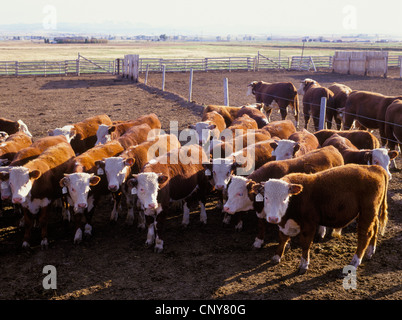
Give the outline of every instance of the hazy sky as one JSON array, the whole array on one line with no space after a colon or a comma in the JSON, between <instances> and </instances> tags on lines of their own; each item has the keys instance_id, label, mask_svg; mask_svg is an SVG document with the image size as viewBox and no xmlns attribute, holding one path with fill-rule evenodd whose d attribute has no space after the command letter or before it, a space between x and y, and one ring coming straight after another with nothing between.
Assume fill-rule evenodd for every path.
<instances>
[{"instance_id":1,"label":"hazy sky","mask_svg":"<svg viewBox=\"0 0 402 320\"><path fill-rule=\"evenodd\" d=\"M196 29L202 31L226 34L231 33L291 33L295 34L318 33L354 34L361 33L380 34L387 33L391 34L402 33L402 0L334 0L330 1L318 0L254 0L250 1L208 0L197 1L189 0L47 0L0 0L2 4L0 14L0 24L57 22L55 23L98 23L107 21L118 23L146 24L152 27L165 27L171 29L183 30Z\"/></svg>"}]
</instances>

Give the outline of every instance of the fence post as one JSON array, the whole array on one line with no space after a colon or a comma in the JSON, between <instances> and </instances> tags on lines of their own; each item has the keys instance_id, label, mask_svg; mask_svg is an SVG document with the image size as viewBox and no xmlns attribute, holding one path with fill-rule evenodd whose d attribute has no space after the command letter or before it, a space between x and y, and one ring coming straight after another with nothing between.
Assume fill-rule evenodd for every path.
<instances>
[{"instance_id":1,"label":"fence post","mask_svg":"<svg viewBox=\"0 0 402 320\"><path fill-rule=\"evenodd\" d=\"M228 78L224 78L224 104L225 106L229 106L229 97L228 82Z\"/></svg>"},{"instance_id":2,"label":"fence post","mask_svg":"<svg viewBox=\"0 0 402 320\"><path fill-rule=\"evenodd\" d=\"M18 76L19 64L17 60L15 63L15 76Z\"/></svg>"},{"instance_id":3,"label":"fence post","mask_svg":"<svg viewBox=\"0 0 402 320\"><path fill-rule=\"evenodd\" d=\"M77 76L80 76L80 55L78 52L78 57L76 61L76 72Z\"/></svg>"},{"instance_id":4,"label":"fence post","mask_svg":"<svg viewBox=\"0 0 402 320\"><path fill-rule=\"evenodd\" d=\"M326 113L327 99L326 97L322 97L321 99L320 108L320 113L319 126L319 130L322 130L326 128Z\"/></svg>"},{"instance_id":5,"label":"fence post","mask_svg":"<svg viewBox=\"0 0 402 320\"><path fill-rule=\"evenodd\" d=\"M189 96L188 101L191 102L192 100L192 92L193 76L193 68L190 68L190 73L189 88Z\"/></svg>"},{"instance_id":6,"label":"fence post","mask_svg":"<svg viewBox=\"0 0 402 320\"><path fill-rule=\"evenodd\" d=\"M149 68L149 64L146 65L146 70L144 84L147 85L148 77Z\"/></svg>"},{"instance_id":7,"label":"fence post","mask_svg":"<svg viewBox=\"0 0 402 320\"><path fill-rule=\"evenodd\" d=\"M165 89L165 80L166 66L164 65L162 65L162 91L166 90Z\"/></svg>"}]
</instances>

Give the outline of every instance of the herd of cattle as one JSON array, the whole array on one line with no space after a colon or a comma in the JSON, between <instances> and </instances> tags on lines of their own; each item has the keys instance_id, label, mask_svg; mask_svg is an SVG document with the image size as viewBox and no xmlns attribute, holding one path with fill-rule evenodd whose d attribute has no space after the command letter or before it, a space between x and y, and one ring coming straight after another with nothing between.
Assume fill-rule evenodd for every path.
<instances>
[{"instance_id":1,"label":"herd of cattle","mask_svg":"<svg viewBox=\"0 0 402 320\"><path fill-rule=\"evenodd\" d=\"M304 95L303 106L307 128L308 114L315 115L317 102L323 94L328 96L328 105L337 112L327 112L328 128L334 118L339 130L324 129L311 134L305 129L297 131L299 113L298 92L291 83L279 83L251 82L249 90L256 98L256 104L239 107L209 105L205 107L201 121L188 127L189 142L179 141L177 134L164 134L159 118L153 113L129 121L113 121L106 115L98 115L74 124L50 130L47 137L34 140L24 122L0 118L1 142L0 149L1 202L11 202L15 209L24 213L20 223L24 228L23 247L28 247L35 219L40 225L43 249L48 246L47 225L54 206L61 206L63 219L75 222L74 242L78 243L92 232L91 220L96 208L108 195L112 195L113 207L110 219L116 221L121 210L121 199L125 198L127 211L126 222L131 225L137 219L139 229L147 229L146 245L153 245L156 252L163 251L165 219L178 203L183 213L182 226L188 226L190 219L190 208L200 205L200 222L207 224L206 202L211 196L219 198L219 205L224 213L224 223L229 223L232 216L236 216L235 229L242 230L242 212L255 211L258 221L258 230L253 246L260 249L264 241L266 224L271 223L279 226L279 246L272 261L279 262L290 238L299 235L302 252L299 270L303 274L308 268L310 246L317 231L323 237L328 227L337 232L357 218L358 246L351 263L355 268L360 264L364 254L370 258L375 250L378 232L383 232L387 221L387 188L391 174L389 170L390 161L398 155L394 144L388 142L389 150L380 147L380 142L371 132L362 130L340 130L338 113L343 112L344 129L349 129L355 119L360 127L379 128L381 137L385 137L390 123L396 123L397 116L387 116L391 108L399 117L402 113L402 100L371 93L351 90L345 86L336 84L328 89L307 78L302 84L299 93ZM270 122L269 115L278 106L283 120ZM400 124L392 128L392 140L402 141ZM288 105L295 110L296 125L286 118ZM370 113L383 122L374 125L366 119Z\"/></svg>"}]
</instances>

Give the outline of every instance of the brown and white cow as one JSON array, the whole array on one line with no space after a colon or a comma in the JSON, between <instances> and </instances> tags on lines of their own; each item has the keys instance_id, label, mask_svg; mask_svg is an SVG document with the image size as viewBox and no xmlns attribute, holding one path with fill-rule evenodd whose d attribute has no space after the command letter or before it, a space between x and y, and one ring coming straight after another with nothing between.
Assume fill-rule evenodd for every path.
<instances>
[{"instance_id":1,"label":"brown and white cow","mask_svg":"<svg viewBox=\"0 0 402 320\"><path fill-rule=\"evenodd\" d=\"M385 116L385 136L388 141L388 146L391 150L395 149L396 145L399 144L400 152L402 152L402 100L398 99L394 100L392 104L388 106Z\"/></svg>"},{"instance_id":2,"label":"brown and white cow","mask_svg":"<svg viewBox=\"0 0 402 320\"><path fill-rule=\"evenodd\" d=\"M259 129L260 129L269 123L268 118L257 108L253 106L245 105L247 106L242 106L238 112L236 118L246 114L251 118L255 120Z\"/></svg>"},{"instance_id":3,"label":"brown and white cow","mask_svg":"<svg viewBox=\"0 0 402 320\"><path fill-rule=\"evenodd\" d=\"M71 171L67 171L63 178L59 180L59 184L63 189L63 193L67 195L67 199L71 207L73 218L74 216L75 228L74 243L78 243L82 241L82 231L84 228L84 234L90 236L92 233L91 219L97 204L101 197L109 193L107 185L107 180L104 178L101 179L98 175L103 176L104 172L98 172L96 161L115 156L124 151L124 149L118 141L112 141L103 145L99 145L92 148L74 158L74 166ZM87 221L83 229L82 215L85 215Z\"/></svg>"},{"instance_id":4,"label":"brown and white cow","mask_svg":"<svg viewBox=\"0 0 402 320\"><path fill-rule=\"evenodd\" d=\"M302 249L302 255L299 267L299 273L305 273L309 265L309 252L316 230L319 225L332 228L343 228L358 217L357 234L357 249L350 264L356 268L360 265L364 254L370 259L374 253L379 229L383 235L387 221L387 199L388 175L382 167L376 165L372 166L349 164L313 174L295 173L287 175L280 179L271 179L265 182L261 191L264 195L264 212L267 222L279 225L279 245L272 260L277 263L282 259L286 245L292 236L300 235L300 245Z\"/></svg>"},{"instance_id":5,"label":"brown and white cow","mask_svg":"<svg viewBox=\"0 0 402 320\"><path fill-rule=\"evenodd\" d=\"M202 165L202 161L206 161L207 157L200 145L188 145L172 151L166 154L154 159L147 163L139 174L134 176L127 182L130 187L135 188L133 192L137 194L138 198L145 213L148 230L146 245L150 246L155 242L155 252L162 252L164 244L163 230L166 217L171 207L171 201L175 201L184 200L182 225L186 227L189 223L189 201L198 201L201 207L200 218L200 222L205 224L207 221L207 216L205 208L206 196L209 191L209 184L204 173L204 169Z\"/></svg>"},{"instance_id":6,"label":"brown and white cow","mask_svg":"<svg viewBox=\"0 0 402 320\"><path fill-rule=\"evenodd\" d=\"M2 180L8 179L12 194L12 203L21 205L23 209L25 230L23 247L28 248L34 219L38 218L41 229L41 236L42 238L41 245L44 249L48 246L47 231L48 213L51 203L62 196L62 191L58 186L58 181L62 178L64 173L73 165L73 161L75 154L70 144L62 142L45 150L39 157L22 166L11 167L9 171L6 175L2 176Z\"/></svg>"},{"instance_id":7,"label":"brown and white cow","mask_svg":"<svg viewBox=\"0 0 402 320\"><path fill-rule=\"evenodd\" d=\"M224 207L224 212L232 215L238 212L243 211L255 210L258 218L258 234L253 245L256 248L261 248L264 241L266 225L265 217L262 212L263 208L263 196L256 192L258 184L273 178L277 179L281 178L290 173L315 173L338 166L344 165L343 157L336 148L332 146L328 146L320 149L314 150L300 157L291 159L268 162L252 173L247 177L233 176L228 187L228 199Z\"/></svg>"},{"instance_id":8,"label":"brown and white cow","mask_svg":"<svg viewBox=\"0 0 402 320\"><path fill-rule=\"evenodd\" d=\"M236 135L242 134L246 134L248 130L257 130L258 128L257 122L249 116L246 114L241 115L243 116L237 117L233 120L231 125L221 132L221 136L225 136L226 140L228 135L232 135L232 139L234 139Z\"/></svg>"},{"instance_id":9,"label":"brown and white cow","mask_svg":"<svg viewBox=\"0 0 402 320\"><path fill-rule=\"evenodd\" d=\"M15 121L3 118L0 118L0 130L1 132L5 132L9 135L19 132L22 132L26 134L30 137L32 138L32 134L30 133L26 124L21 120Z\"/></svg>"},{"instance_id":10,"label":"brown and white cow","mask_svg":"<svg viewBox=\"0 0 402 320\"><path fill-rule=\"evenodd\" d=\"M289 120L282 120L280 121L273 121L266 125L262 128L257 131L263 133L268 132L271 136L272 137L277 137L281 139L288 139L290 135L296 132L296 128L293 123Z\"/></svg>"},{"instance_id":11,"label":"brown and white cow","mask_svg":"<svg viewBox=\"0 0 402 320\"><path fill-rule=\"evenodd\" d=\"M307 129L310 118L310 115L313 119L314 127L317 132L319 129L320 107L322 97L327 98L327 106L329 110L334 109L334 93L330 90L320 85L317 81L308 78L301 82L301 84L298 93L303 95L303 110L305 122L304 128ZM326 120L327 128L331 129L332 125L332 118L333 114L330 112L326 114Z\"/></svg>"},{"instance_id":12,"label":"brown and white cow","mask_svg":"<svg viewBox=\"0 0 402 320\"><path fill-rule=\"evenodd\" d=\"M80 122L76 123L72 125L67 125L61 128L57 128L53 130L48 130L48 135L52 136L57 135L64 135L70 143L73 149L77 155L82 153L88 150L94 146L97 140L96 133L100 125L104 124L107 125L112 125L112 122L108 115L103 114L88 118Z\"/></svg>"},{"instance_id":13,"label":"brown and white cow","mask_svg":"<svg viewBox=\"0 0 402 320\"><path fill-rule=\"evenodd\" d=\"M304 129L301 131L296 132L289 136L290 138L272 142L271 145L274 150L272 154L276 160L281 160L290 159L294 157L298 157L306 153L319 147L319 143L317 138L311 133Z\"/></svg>"},{"instance_id":14,"label":"brown and white cow","mask_svg":"<svg viewBox=\"0 0 402 320\"><path fill-rule=\"evenodd\" d=\"M96 136L97 136L96 145L100 144L104 144L113 140L117 139L123 135L134 126L138 126L144 124L148 124L151 129L154 129L153 134L155 135L159 135L161 127L160 121L156 114L152 113L150 114L141 116L137 119L126 121L121 121L115 122L111 124L100 125L97 131Z\"/></svg>"},{"instance_id":15,"label":"brown and white cow","mask_svg":"<svg viewBox=\"0 0 402 320\"><path fill-rule=\"evenodd\" d=\"M22 132L18 132L9 136L6 141L0 144L0 165L8 164L13 160L18 151L27 147L32 144L32 140L29 136Z\"/></svg>"},{"instance_id":16,"label":"brown and white cow","mask_svg":"<svg viewBox=\"0 0 402 320\"><path fill-rule=\"evenodd\" d=\"M345 107L343 110L343 121L344 129L346 130L350 129L354 121L356 120L365 127L371 129L379 129L380 137L382 146L385 146L387 141L385 131L385 115L388 107L397 99L402 99L402 97L397 97L385 96L378 93L363 91L353 91L349 96L346 102Z\"/></svg>"},{"instance_id":17,"label":"brown and white cow","mask_svg":"<svg viewBox=\"0 0 402 320\"><path fill-rule=\"evenodd\" d=\"M384 148L368 149L359 149L354 146L347 138L339 136L338 134L334 134L324 142L323 147L325 146L332 145L338 149L342 155L344 159L345 164L353 163L358 164L379 165L385 169L388 174L390 180L392 177L389 168L390 161L394 159L399 153L395 150L388 150Z\"/></svg>"},{"instance_id":18,"label":"brown and white cow","mask_svg":"<svg viewBox=\"0 0 402 320\"><path fill-rule=\"evenodd\" d=\"M224 119L226 124L226 127L229 127L234 119L237 117L237 114L240 109L240 107L236 107L219 105L208 105L204 108L202 116L203 118L207 113L215 111L216 112L221 115Z\"/></svg>"},{"instance_id":19,"label":"brown and white cow","mask_svg":"<svg viewBox=\"0 0 402 320\"><path fill-rule=\"evenodd\" d=\"M334 134L338 134L340 136L347 138L353 145L359 149L375 149L380 147L380 143L378 139L374 135L368 131L358 130L342 130L340 131L327 129L323 129L314 133L318 140L320 145L322 146L324 142Z\"/></svg>"},{"instance_id":20,"label":"brown and white cow","mask_svg":"<svg viewBox=\"0 0 402 320\"><path fill-rule=\"evenodd\" d=\"M335 83L334 83L327 88L334 93L333 103L333 107L326 110L327 118L330 122L335 121L337 127L337 131L341 129L342 121L338 110L344 108L348 97L352 90L351 88L343 84Z\"/></svg>"},{"instance_id":21,"label":"brown and white cow","mask_svg":"<svg viewBox=\"0 0 402 320\"><path fill-rule=\"evenodd\" d=\"M126 223L132 225L134 220L134 210L136 207L137 196L131 194L131 190L125 182L131 174L138 174L146 163L155 158L167 153L171 150L180 148L181 144L176 136L172 134L166 134L157 136L152 140L144 142L140 144L127 149L118 156L107 158L96 162L97 167L102 169L105 173L108 184L108 188L113 195L114 199L114 206L111 215L111 221L116 221L118 217L118 209L122 194L125 195L128 212L127 211ZM145 229L145 217L140 212L138 223L138 228Z\"/></svg>"},{"instance_id":22,"label":"brown and white cow","mask_svg":"<svg viewBox=\"0 0 402 320\"><path fill-rule=\"evenodd\" d=\"M299 119L299 106L298 93L296 87L292 83L288 82L284 82L270 83L262 81L252 81L248 86L248 90L247 95L254 94L256 99L256 103L264 103L264 108L267 114L269 120L273 108L278 108L281 114L282 120L285 120L287 113L287 107L289 106L293 109L295 118L295 126L298 127Z\"/></svg>"},{"instance_id":23,"label":"brown and white cow","mask_svg":"<svg viewBox=\"0 0 402 320\"><path fill-rule=\"evenodd\" d=\"M213 112L208 112L204 114L200 122L198 122L194 125L189 125L188 128L194 130L197 135L197 140L199 145L203 146L212 139L218 139L220 134L226 127L225 119L216 111L211 111Z\"/></svg>"}]
</instances>

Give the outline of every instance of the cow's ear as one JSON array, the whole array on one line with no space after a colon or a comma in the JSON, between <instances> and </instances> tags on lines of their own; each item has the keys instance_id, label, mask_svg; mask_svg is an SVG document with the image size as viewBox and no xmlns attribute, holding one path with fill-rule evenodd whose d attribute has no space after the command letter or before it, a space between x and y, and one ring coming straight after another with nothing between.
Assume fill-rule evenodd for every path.
<instances>
[{"instance_id":1,"label":"cow's ear","mask_svg":"<svg viewBox=\"0 0 402 320\"><path fill-rule=\"evenodd\" d=\"M212 130L216 128L216 124L212 124L208 126L207 129Z\"/></svg>"},{"instance_id":2,"label":"cow's ear","mask_svg":"<svg viewBox=\"0 0 402 320\"><path fill-rule=\"evenodd\" d=\"M71 139L75 137L78 137L76 138L81 140L82 139L81 135L77 133L75 128L72 128L70 131L70 137Z\"/></svg>"},{"instance_id":3,"label":"cow's ear","mask_svg":"<svg viewBox=\"0 0 402 320\"><path fill-rule=\"evenodd\" d=\"M70 184L70 180L68 176L66 176L62 178L59 182L60 187L66 187Z\"/></svg>"},{"instance_id":4,"label":"cow's ear","mask_svg":"<svg viewBox=\"0 0 402 320\"><path fill-rule=\"evenodd\" d=\"M158 176L158 183L161 184L165 183L168 179L168 176L167 176L163 174L162 174Z\"/></svg>"},{"instance_id":5,"label":"cow's ear","mask_svg":"<svg viewBox=\"0 0 402 320\"><path fill-rule=\"evenodd\" d=\"M91 178L90 176L89 182L90 186L94 186L98 184L100 182L101 178L99 176L95 175L94 174Z\"/></svg>"},{"instance_id":6,"label":"cow's ear","mask_svg":"<svg viewBox=\"0 0 402 320\"><path fill-rule=\"evenodd\" d=\"M7 172L0 172L0 181L7 181L9 178L9 173Z\"/></svg>"},{"instance_id":7,"label":"cow's ear","mask_svg":"<svg viewBox=\"0 0 402 320\"><path fill-rule=\"evenodd\" d=\"M191 124L189 126L188 124L188 129L192 129L195 130L196 129L195 125Z\"/></svg>"},{"instance_id":8,"label":"cow's ear","mask_svg":"<svg viewBox=\"0 0 402 320\"><path fill-rule=\"evenodd\" d=\"M246 182L246 187L249 195L250 197L250 195L255 193L254 187L256 184L257 183L250 179L249 178Z\"/></svg>"},{"instance_id":9,"label":"cow's ear","mask_svg":"<svg viewBox=\"0 0 402 320\"><path fill-rule=\"evenodd\" d=\"M105 161L103 160L98 160L94 162L96 163L95 164L98 169L100 168L104 168L105 166Z\"/></svg>"},{"instance_id":10,"label":"cow's ear","mask_svg":"<svg viewBox=\"0 0 402 320\"><path fill-rule=\"evenodd\" d=\"M303 186L299 184L290 184L289 187L289 194L293 195L297 195L298 194L303 190Z\"/></svg>"},{"instance_id":11,"label":"cow's ear","mask_svg":"<svg viewBox=\"0 0 402 320\"><path fill-rule=\"evenodd\" d=\"M396 158L398 156L399 152L396 150L390 150L389 152L388 150L388 155L390 158L390 160L392 160Z\"/></svg>"},{"instance_id":12,"label":"cow's ear","mask_svg":"<svg viewBox=\"0 0 402 320\"><path fill-rule=\"evenodd\" d=\"M270 145L272 148L273 149L275 150L278 146L278 143L276 139L275 141L271 142Z\"/></svg>"},{"instance_id":13,"label":"cow's ear","mask_svg":"<svg viewBox=\"0 0 402 320\"><path fill-rule=\"evenodd\" d=\"M29 171L29 175L30 179L34 179L35 180L39 178L42 174L39 170L34 170L30 172Z\"/></svg>"},{"instance_id":14,"label":"cow's ear","mask_svg":"<svg viewBox=\"0 0 402 320\"><path fill-rule=\"evenodd\" d=\"M297 143L294 145L293 152L293 156L294 156L296 152L300 150L300 145L301 144Z\"/></svg>"},{"instance_id":15,"label":"cow's ear","mask_svg":"<svg viewBox=\"0 0 402 320\"><path fill-rule=\"evenodd\" d=\"M135 161L135 159L131 157L127 158L124 162L125 166L129 166L130 167L134 165Z\"/></svg>"},{"instance_id":16,"label":"cow's ear","mask_svg":"<svg viewBox=\"0 0 402 320\"><path fill-rule=\"evenodd\" d=\"M48 136L53 136L54 135L53 130L49 129L48 132L47 130Z\"/></svg>"},{"instance_id":17,"label":"cow's ear","mask_svg":"<svg viewBox=\"0 0 402 320\"><path fill-rule=\"evenodd\" d=\"M131 188L136 187L138 183L137 176L138 175L134 175L129 179L127 181L127 185Z\"/></svg>"}]
</instances>

